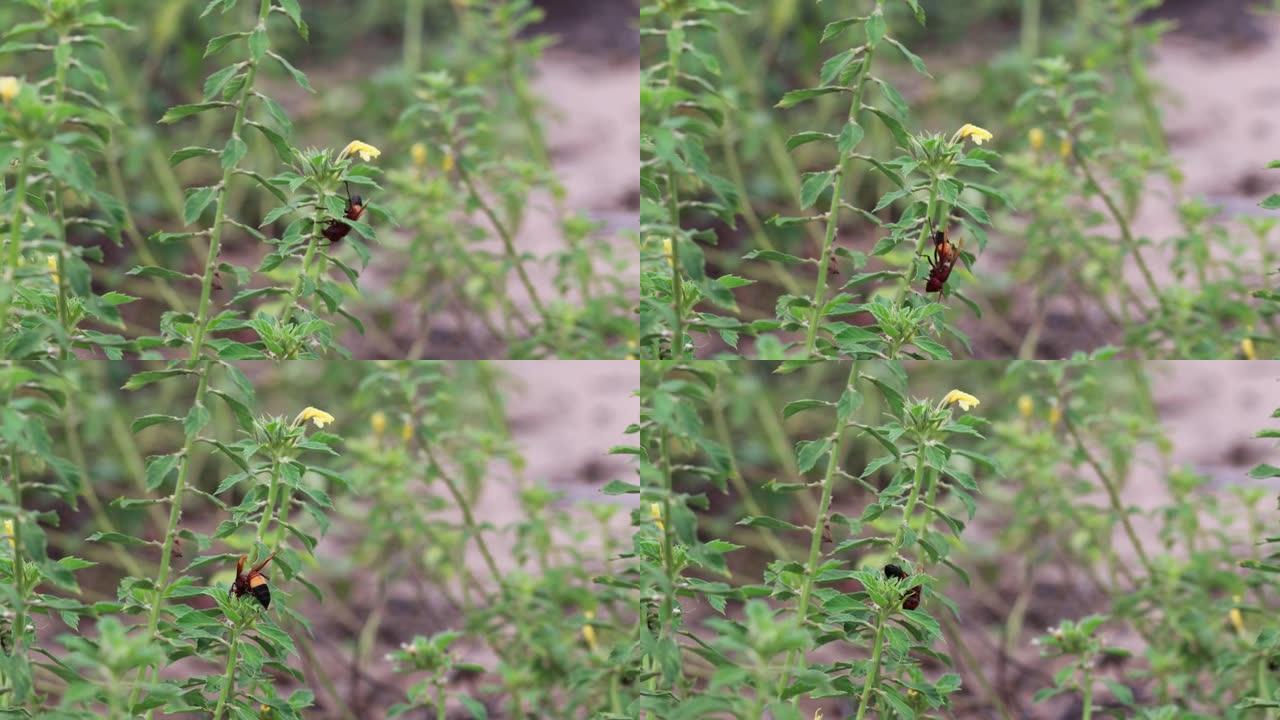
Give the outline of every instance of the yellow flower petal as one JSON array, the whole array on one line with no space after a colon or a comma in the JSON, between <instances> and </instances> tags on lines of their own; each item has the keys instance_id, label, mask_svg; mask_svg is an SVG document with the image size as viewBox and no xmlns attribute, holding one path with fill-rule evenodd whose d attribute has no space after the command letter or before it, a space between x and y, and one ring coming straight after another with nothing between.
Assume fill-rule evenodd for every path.
<instances>
[{"instance_id":1,"label":"yellow flower petal","mask_svg":"<svg viewBox=\"0 0 1280 720\"><path fill-rule=\"evenodd\" d=\"M662 507L660 503L655 502L650 504L649 509L651 518L655 521L660 530L665 532L665 528L663 520Z\"/></svg>"},{"instance_id":2,"label":"yellow flower petal","mask_svg":"<svg viewBox=\"0 0 1280 720\"><path fill-rule=\"evenodd\" d=\"M412 439L413 435L413 429L412 425L406 423L401 430L401 437L404 442L408 443Z\"/></svg>"},{"instance_id":3,"label":"yellow flower petal","mask_svg":"<svg viewBox=\"0 0 1280 720\"><path fill-rule=\"evenodd\" d=\"M1048 416L1048 421L1051 426L1056 426L1061 419L1061 410L1056 404L1050 408Z\"/></svg>"},{"instance_id":4,"label":"yellow flower petal","mask_svg":"<svg viewBox=\"0 0 1280 720\"><path fill-rule=\"evenodd\" d=\"M455 160L454 155L450 152L445 152L442 160L441 167L443 172L447 173L452 171L455 165Z\"/></svg>"},{"instance_id":5,"label":"yellow flower petal","mask_svg":"<svg viewBox=\"0 0 1280 720\"><path fill-rule=\"evenodd\" d=\"M46 265L51 278L55 285L60 283L60 278L58 270L58 257L55 255L49 255L46 259Z\"/></svg>"},{"instance_id":6,"label":"yellow flower petal","mask_svg":"<svg viewBox=\"0 0 1280 720\"><path fill-rule=\"evenodd\" d=\"M343 149L339 156L340 159L352 155L358 155L363 161L369 161L380 156L381 151L377 148L362 141L357 140L353 140Z\"/></svg>"},{"instance_id":7,"label":"yellow flower petal","mask_svg":"<svg viewBox=\"0 0 1280 720\"><path fill-rule=\"evenodd\" d=\"M672 238L663 238L663 252L668 261L674 264L675 260L674 255L673 241Z\"/></svg>"},{"instance_id":8,"label":"yellow flower petal","mask_svg":"<svg viewBox=\"0 0 1280 720\"><path fill-rule=\"evenodd\" d=\"M413 163L418 166L422 166L426 164L427 160L427 150L424 144L420 142L413 144L410 149L410 153Z\"/></svg>"},{"instance_id":9,"label":"yellow flower petal","mask_svg":"<svg viewBox=\"0 0 1280 720\"><path fill-rule=\"evenodd\" d=\"M1255 346L1251 337L1245 337L1241 342L1241 349L1246 359L1251 360L1257 360L1257 355Z\"/></svg>"},{"instance_id":10,"label":"yellow flower petal","mask_svg":"<svg viewBox=\"0 0 1280 720\"><path fill-rule=\"evenodd\" d=\"M1038 128L1032 128L1028 133L1029 144L1033 150L1038 151L1043 148L1045 140L1045 134L1043 130L1037 127Z\"/></svg>"},{"instance_id":11,"label":"yellow flower petal","mask_svg":"<svg viewBox=\"0 0 1280 720\"><path fill-rule=\"evenodd\" d=\"M9 103L19 93L21 86L19 79L13 76L2 76L0 79L0 99L5 103Z\"/></svg>"},{"instance_id":12,"label":"yellow flower petal","mask_svg":"<svg viewBox=\"0 0 1280 720\"><path fill-rule=\"evenodd\" d=\"M950 404L958 404L962 410L967 411L980 404L980 400L974 396L954 388L944 398L942 402L944 406Z\"/></svg>"},{"instance_id":13,"label":"yellow flower petal","mask_svg":"<svg viewBox=\"0 0 1280 720\"><path fill-rule=\"evenodd\" d=\"M1024 394L1018 398L1017 404L1020 414L1025 418L1030 418L1034 411L1034 401L1030 396Z\"/></svg>"},{"instance_id":14,"label":"yellow flower petal","mask_svg":"<svg viewBox=\"0 0 1280 720\"><path fill-rule=\"evenodd\" d=\"M11 549L15 547L14 532L14 524L12 519L8 519L4 521L3 529L4 527L4 538L7 539Z\"/></svg>"},{"instance_id":15,"label":"yellow flower petal","mask_svg":"<svg viewBox=\"0 0 1280 720\"><path fill-rule=\"evenodd\" d=\"M971 124L967 123L957 131L957 139L971 139L977 145L981 145L987 141L992 139L993 135L987 130Z\"/></svg>"},{"instance_id":16,"label":"yellow flower petal","mask_svg":"<svg viewBox=\"0 0 1280 720\"><path fill-rule=\"evenodd\" d=\"M370 424L371 428L376 435L382 435L386 428L387 424L386 414L381 411L375 411L370 417Z\"/></svg>"},{"instance_id":17,"label":"yellow flower petal","mask_svg":"<svg viewBox=\"0 0 1280 720\"><path fill-rule=\"evenodd\" d=\"M1073 147L1069 138L1064 138L1060 141L1059 150L1060 156L1064 159L1068 157L1072 154Z\"/></svg>"},{"instance_id":18,"label":"yellow flower petal","mask_svg":"<svg viewBox=\"0 0 1280 720\"><path fill-rule=\"evenodd\" d=\"M317 428L322 428L326 425L334 421L334 417L330 414L322 410L309 406L299 413L295 419L294 424L304 424L308 421L312 421Z\"/></svg>"},{"instance_id":19,"label":"yellow flower petal","mask_svg":"<svg viewBox=\"0 0 1280 720\"><path fill-rule=\"evenodd\" d=\"M582 635L587 644L592 651L597 650L597 638L595 628L589 622L582 625ZM588 621L592 620L596 614L593 611L587 610L584 615Z\"/></svg>"}]
</instances>

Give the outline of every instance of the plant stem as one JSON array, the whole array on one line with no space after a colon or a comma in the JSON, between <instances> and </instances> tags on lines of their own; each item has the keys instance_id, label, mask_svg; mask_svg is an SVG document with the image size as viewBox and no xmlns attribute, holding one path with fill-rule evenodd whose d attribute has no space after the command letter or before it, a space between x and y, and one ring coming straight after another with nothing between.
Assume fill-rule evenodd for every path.
<instances>
[{"instance_id":1,"label":"plant stem","mask_svg":"<svg viewBox=\"0 0 1280 720\"><path fill-rule=\"evenodd\" d=\"M3 302L0 306L0 332L4 332L7 326L12 301L17 288L16 275L21 259L21 233L27 186L27 165L30 158L30 151L25 143L23 143L17 170L17 177L12 206L12 216L4 276L5 282Z\"/></svg>"},{"instance_id":2,"label":"plant stem","mask_svg":"<svg viewBox=\"0 0 1280 720\"><path fill-rule=\"evenodd\" d=\"M423 29L425 14L425 0L407 0L405 12L405 32L403 44L403 70L407 79L411 79L421 68Z\"/></svg>"},{"instance_id":3,"label":"plant stem","mask_svg":"<svg viewBox=\"0 0 1280 720\"><path fill-rule=\"evenodd\" d=\"M881 608L877 615L877 622L869 668L864 683L855 720L863 720L871 704L871 696L879 671L882 653L884 628L889 614L889 609Z\"/></svg>"},{"instance_id":4,"label":"plant stem","mask_svg":"<svg viewBox=\"0 0 1280 720\"><path fill-rule=\"evenodd\" d=\"M1070 419L1065 399L1059 396L1059 404L1063 409L1062 418L1064 425L1073 439L1077 449L1098 476L1107 492L1112 509L1118 517L1142 564L1151 578L1155 579L1156 573L1142 543L1139 539L1119 496L1118 486L1086 447L1074 424Z\"/></svg>"},{"instance_id":5,"label":"plant stem","mask_svg":"<svg viewBox=\"0 0 1280 720\"><path fill-rule=\"evenodd\" d=\"M916 463L912 488L903 512L903 520L896 533L893 545L894 553L898 552L901 548L906 536L906 531L913 516L918 503L921 489L925 483L926 465L922 456L922 447L917 447L916 454Z\"/></svg>"},{"instance_id":6,"label":"plant stem","mask_svg":"<svg viewBox=\"0 0 1280 720\"><path fill-rule=\"evenodd\" d=\"M1039 54L1041 14L1041 0L1023 0L1021 23L1021 50L1026 61L1033 59Z\"/></svg>"},{"instance_id":7,"label":"plant stem","mask_svg":"<svg viewBox=\"0 0 1280 720\"><path fill-rule=\"evenodd\" d=\"M827 222L820 253L818 274L813 295L813 306L806 335L805 348L805 356L814 356L818 328L822 315L822 310L827 285L832 246L838 229L840 205L844 187L844 182L849 166L848 157L841 157L837 163L830 202L827 214ZM858 81L854 91L846 122L854 123L861 108L866 81L870 74L870 68L874 55L874 47L868 45L863 58ZM878 12L880 3L876 2L876 9Z\"/></svg>"},{"instance_id":8,"label":"plant stem","mask_svg":"<svg viewBox=\"0 0 1280 720\"><path fill-rule=\"evenodd\" d=\"M193 363L201 356L209 319L210 300L213 280L220 252L220 247L226 212L229 183L236 165L224 168L218 191L218 197L201 286L191 357ZM240 137L248 104L254 85L258 63L250 56L244 82L237 104L231 132L232 137ZM271 5L270 0L261 0L258 22L259 27L265 28Z\"/></svg>"},{"instance_id":9,"label":"plant stem","mask_svg":"<svg viewBox=\"0 0 1280 720\"><path fill-rule=\"evenodd\" d=\"M821 555L821 546L831 502L836 474L842 455L842 441L844 426L842 422L834 430L832 436L832 446L829 452L827 467L824 474L820 498L811 533L809 550L796 611L799 621L803 626L807 621L807 613ZM785 659L778 686L779 695L784 690L790 678L790 667L795 655L795 651L790 651ZM850 363L850 370L845 384L846 389L853 386L857 378L858 362Z\"/></svg>"},{"instance_id":10,"label":"plant stem","mask_svg":"<svg viewBox=\"0 0 1280 720\"><path fill-rule=\"evenodd\" d=\"M20 650L26 623L26 599L24 546L21 535L22 517L16 512L12 521L13 563L16 597L12 627L13 636L12 653L16 657ZM20 509L22 505L22 492L19 459L16 448L10 455L10 485L15 507Z\"/></svg>"},{"instance_id":11,"label":"plant stem","mask_svg":"<svg viewBox=\"0 0 1280 720\"><path fill-rule=\"evenodd\" d=\"M267 529L272 518L273 518L280 478L280 466L279 459L277 458L272 461L271 477L266 502L256 535L257 543L262 544Z\"/></svg>"},{"instance_id":12,"label":"plant stem","mask_svg":"<svg viewBox=\"0 0 1280 720\"><path fill-rule=\"evenodd\" d=\"M717 398L712 401L711 406L713 424L718 440L724 448L729 464L729 480L741 497L744 507L753 516L764 516L764 511L756 500L742 475L735 456L722 402ZM757 531L762 540L776 558L785 560L791 556L788 550L772 531L760 526Z\"/></svg>"},{"instance_id":13,"label":"plant stem","mask_svg":"<svg viewBox=\"0 0 1280 720\"><path fill-rule=\"evenodd\" d=\"M528 275L523 262L515 248L514 239L510 231L480 194L464 162L459 160L456 165L458 172L472 199L482 211L502 241L506 256L516 269L518 276L536 311L547 325L552 325L552 319L548 313Z\"/></svg>"},{"instance_id":14,"label":"plant stem","mask_svg":"<svg viewBox=\"0 0 1280 720\"><path fill-rule=\"evenodd\" d=\"M232 692L234 685L235 666L238 654L239 631L238 627L233 630L231 643L229 648L224 678L223 689L213 715L213 720L221 720L222 716Z\"/></svg>"},{"instance_id":15,"label":"plant stem","mask_svg":"<svg viewBox=\"0 0 1280 720\"><path fill-rule=\"evenodd\" d=\"M305 282L313 273L312 263L321 237L322 217L321 205L317 202L316 211L316 216L313 221L313 227L310 239L302 260L302 266L288 296L288 301L281 311L280 320L282 325L290 320L299 300Z\"/></svg>"},{"instance_id":16,"label":"plant stem","mask_svg":"<svg viewBox=\"0 0 1280 720\"><path fill-rule=\"evenodd\" d=\"M1082 713L1081 720L1090 720L1092 716L1093 682L1093 677L1091 671L1086 667L1084 670L1084 677L1082 689Z\"/></svg>"},{"instance_id":17,"label":"plant stem","mask_svg":"<svg viewBox=\"0 0 1280 720\"><path fill-rule=\"evenodd\" d=\"M168 585L173 544L182 512L182 500L190 472L191 458L196 438L194 434L187 437L184 444L179 472L170 501L170 513L161 550L160 564L155 585L155 592L148 617L146 637L154 639L158 625L159 616L163 606L164 595ZM151 670L150 666L140 667L128 700L128 707L131 711L141 689L142 677ZM202 364L197 370L198 380L196 398L198 403L206 394L209 368Z\"/></svg>"},{"instance_id":18,"label":"plant stem","mask_svg":"<svg viewBox=\"0 0 1280 720\"><path fill-rule=\"evenodd\" d=\"M675 317L675 325L671 348L671 358L684 358L685 350L685 334L683 277L680 268L680 209L678 195L678 182L677 171L674 163L669 163L667 167L666 182L668 219L672 229L671 241L671 252L668 259L671 266L672 304ZM678 82L680 61L683 44L668 42L667 74L666 83L669 89L677 88ZM678 14L672 18L670 33L682 22L682 17Z\"/></svg>"}]
</instances>

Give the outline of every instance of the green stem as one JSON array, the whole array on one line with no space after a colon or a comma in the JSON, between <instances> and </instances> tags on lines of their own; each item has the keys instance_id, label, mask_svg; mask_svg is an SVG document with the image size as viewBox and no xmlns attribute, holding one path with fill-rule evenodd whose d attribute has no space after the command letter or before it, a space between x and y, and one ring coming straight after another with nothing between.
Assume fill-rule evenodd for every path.
<instances>
[{"instance_id":1,"label":"green stem","mask_svg":"<svg viewBox=\"0 0 1280 720\"><path fill-rule=\"evenodd\" d=\"M1024 0L1022 8L1021 27L1021 49L1025 59L1030 60L1038 56L1040 41L1041 7L1041 0Z\"/></svg>"},{"instance_id":2,"label":"green stem","mask_svg":"<svg viewBox=\"0 0 1280 720\"><path fill-rule=\"evenodd\" d=\"M437 720L447 720L446 704L444 698L444 682L438 676L435 682L435 696L434 700L436 708L436 716Z\"/></svg>"},{"instance_id":3,"label":"green stem","mask_svg":"<svg viewBox=\"0 0 1280 720\"><path fill-rule=\"evenodd\" d=\"M206 337L213 280L218 260L226 212L229 183L236 165L224 168L218 190L218 197L202 281L191 354L192 363L200 357ZM240 137L249 100L251 96L258 67L258 62L250 57L243 87L240 92L231 132L232 137ZM270 0L261 0L258 22L258 27L265 28L271 5Z\"/></svg>"},{"instance_id":4,"label":"green stem","mask_svg":"<svg viewBox=\"0 0 1280 720\"><path fill-rule=\"evenodd\" d=\"M827 285L832 246L838 229L840 205L843 192L845 179L849 166L848 157L840 157L835 170L836 176L834 180L831 199L827 214L826 227L820 252L818 275L813 295L813 305L807 330L805 346L805 356L814 356L818 327L821 321L823 304ZM847 123L854 123L861 108L866 81L870 74L870 68L874 55L874 47L868 45L863 59L859 77L850 106L847 118ZM876 3L876 11L880 11L880 2Z\"/></svg>"},{"instance_id":5,"label":"green stem","mask_svg":"<svg viewBox=\"0 0 1280 720\"><path fill-rule=\"evenodd\" d=\"M278 459L273 459L268 494L256 535L257 543L262 544L267 529L274 513L280 478L280 464Z\"/></svg>"},{"instance_id":6,"label":"green stem","mask_svg":"<svg viewBox=\"0 0 1280 720\"><path fill-rule=\"evenodd\" d=\"M5 332L13 299L17 286L16 275L21 259L21 231L24 220L23 216L27 187L27 165L30 158L30 149L23 143L18 165L11 220L5 271L5 284L3 302L0 306L0 332Z\"/></svg>"},{"instance_id":7,"label":"green stem","mask_svg":"<svg viewBox=\"0 0 1280 720\"><path fill-rule=\"evenodd\" d=\"M895 295L894 305L900 305L907 294L913 277L913 270L916 257L926 253L927 244L934 230L934 216L937 210L938 193L936 176L930 183L930 188L926 214L912 259L908 269L904 272Z\"/></svg>"},{"instance_id":8,"label":"green stem","mask_svg":"<svg viewBox=\"0 0 1280 720\"><path fill-rule=\"evenodd\" d=\"M1093 709L1092 703L1093 697L1093 679L1092 674L1087 667L1084 671L1084 675L1082 691L1082 711L1081 720L1091 720Z\"/></svg>"},{"instance_id":9,"label":"green stem","mask_svg":"<svg viewBox=\"0 0 1280 720\"><path fill-rule=\"evenodd\" d=\"M542 302L533 284L515 247L514 239L510 231L480 194L464 162L460 160L456 165L459 175L467 189L471 199L479 207L501 239L507 259L512 263L525 290L538 314L548 326L552 325L552 319Z\"/></svg>"},{"instance_id":10,"label":"green stem","mask_svg":"<svg viewBox=\"0 0 1280 720\"><path fill-rule=\"evenodd\" d=\"M321 207L318 202L316 210L316 216L313 222L313 230L302 261L302 266L292 288L289 293L287 304L281 309L280 321L282 325L288 323L298 303L306 279L311 278L315 270L312 265L321 235L322 217Z\"/></svg>"},{"instance_id":11,"label":"green stem","mask_svg":"<svg viewBox=\"0 0 1280 720\"><path fill-rule=\"evenodd\" d=\"M889 609L881 608L877 616L877 621L870 663L860 698L859 705L855 720L863 720L872 703L871 698L872 692L875 686L880 667L883 644L884 629L889 613Z\"/></svg>"},{"instance_id":12,"label":"green stem","mask_svg":"<svg viewBox=\"0 0 1280 720\"><path fill-rule=\"evenodd\" d=\"M21 535L22 519L20 513L15 513L12 522L13 559L16 596L15 616L12 625L13 636L12 653L16 657L20 650L26 623L26 599L24 546ZM20 509L22 505L22 492L19 459L15 449L10 455L10 485L15 507Z\"/></svg>"},{"instance_id":13,"label":"green stem","mask_svg":"<svg viewBox=\"0 0 1280 720\"><path fill-rule=\"evenodd\" d=\"M913 516L919 500L921 489L925 483L926 465L922 456L922 448L918 447L916 451L916 463L912 489L903 511L903 520L895 535L893 547L895 553L900 550L905 539L905 533Z\"/></svg>"},{"instance_id":14,"label":"green stem","mask_svg":"<svg viewBox=\"0 0 1280 720\"><path fill-rule=\"evenodd\" d=\"M661 432L661 447L662 475L664 487L661 517L662 529L662 557L666 579L663 602L663 619L670 618L675 605L674 594L676 572L674 567L673 546L671 539L671 506L670 499L673 488L673 478L670 448L670 436L664 427Z\"/></svg>"},{"instance_id":15,"label":"green stem","mask_svg":"<svg viewBox=\"0 0 1280 720\"><path fill-rule=\"evenodd\" d=\"M405 12L405 32L403 44L403 69L407 79L411 79L421 68L423 28L425 15L425 0L407 0Z\"/></svg>"},{"instance_id":16,"label":"green stem","mask_svg":"<svg viewBox=\"0 0 1280 720\"><path fill-rule=\"evenodd\" d=\"M796 611L799 621L802 625L806 623L810 600L821 556L821 546L828 513L830 508L837 471L842 455L843 424L838 424L832 435L832 447L828 455L828 461L822 482L821 494L811 533L809 550ZM785 659L778 686L779 695L786 687L790 678L790 667L796 653L791 650ZM845 383L845 389L853 386L857 377L858 363L850 363L850 370Z\"/></svg>"},{"instance_id":17,"label":"green stem","mask_svg":"<svg viewBox=\"0 0 1280 720\"><path fill-rule=\"evenodd\" d=\"M235 666L238 654L239 634L238 629L233 629L233 635L229 649L224 677L223 689L213 715L213 720L220 720L226 707L233 690L234 684Z\"/></svg>"},{"instance_id":18,"label":"green stem","mask_svg":"<svg viewBox=\"0 0 1280 720\"><path fill-rule=\"evenodd\" d=\"M667 209L672 232L671 239L671 252L668 260L671 266L672 302L675 319L674 336L672 340L671 358L683 358L685 354L685 333L683 276L680 270L680 209L678 193L678 174L674 163L669 163L667 169L666 177L667 193ZM666 81L668 88L675 89L678 84L680 57L683 44L668 42L667 74ZM672 31L681 23L682 18L678 13L672 20Z\"/></svg>"},{"instance_id":19,"label":"green stem","mask_svg":"<svg viewBox=\"0 0 1280 720\"><path fill-rule=\"evenodd\" d=\"M155 585L155 590L148 617L146 638L154 638L163 604L164 596L169 580L173 543L176 536L176 530L181 518L183 497L190 473L191 457L196 439L196 434L188 435L184 443L181 464L173 493L170 499L170 512L160 556L160 564ZM208 365L200 365L197 370L198 378L196 401L199 402L205 397L208 383ZM144 676L151 668L148 664L140 667L128 700L128 706L131 711L141 689L141 682Z\"/></svg>"}]
</instances>

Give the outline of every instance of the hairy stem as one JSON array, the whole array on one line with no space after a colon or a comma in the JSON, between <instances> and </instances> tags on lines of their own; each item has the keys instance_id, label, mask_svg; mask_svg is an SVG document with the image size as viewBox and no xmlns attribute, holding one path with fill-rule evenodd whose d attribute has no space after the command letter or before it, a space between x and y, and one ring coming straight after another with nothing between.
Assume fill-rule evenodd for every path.
<instances>
[{"instance_id":1,"label":"hairy stem","mask_svg":"<svg viewBox=\"0 0 1280 720\"><path fill-rule=\"evenodd\" d=\"M871 697L879 672L883 647L884 631L889 613L889 609L881 608L878 614L870 662L860 699L858 709L855 720L863 720L872 704Z\"/></svg>"}]
</instances>

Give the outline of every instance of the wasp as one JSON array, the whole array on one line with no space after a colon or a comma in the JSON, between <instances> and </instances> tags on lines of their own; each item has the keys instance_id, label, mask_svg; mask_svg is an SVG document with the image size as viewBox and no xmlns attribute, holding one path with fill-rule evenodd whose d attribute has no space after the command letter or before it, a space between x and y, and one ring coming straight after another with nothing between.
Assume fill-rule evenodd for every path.
<instances>
[{"instance_id":1,"label":"wasp","mask_svg":"<svg viewBox=\"0 0 1280 720\"><path fill-rule=\"evenodd\" d=\"M252 568L246 575L243 571L247 556L241 556L237 564L236 577L231 587L231 593L238 598L249 592L261 604L264 609L268 608L270 601L270 594L266 576L261 573L262 568L270 562L276 553L274 552L265 559Z\"/></svg>"},{"instance_id":2,"label":"wasp","mask_svg":"<svg viewBox=\"0 0 1280 720\"><path fill-rule=\"evenodd\" d=\"M351 225L343 221L335 219L329 221L321 233L332 243L337 243L347 236L351 230ZM349 184L345 183L347 187L347 201L345 213L345 218L354 221L359 220L365 209L365 206L360 195L351 196Z\"/></svg>"},{"instance_id":3,"label":"wasp","mask_svg":"<svg viewBox=\"0 0 1280 720\"><path fill-rule=\"evenodd\" d=\"M922 586L916 585L907 591L903 599L902 605L905 609L914 610L919 606L921 600ZM908 579L908 574L895 564L887 564L883 569L886 578L904 579Z\"/></svg>"},{"instance_id":4,"label":"wasp","mask_svg":"<svg viewBox=\"0 0 1280 720\"><path fill-rule=\"evenodd\" d=\"M951 242L948 238L946 230L939 230L934 233L934 252L933 257L926 256L931 268L926 285L926 292L941 292L945 285L960 256L960 250L957 244Z\"/></svg>"}]
</instances>

